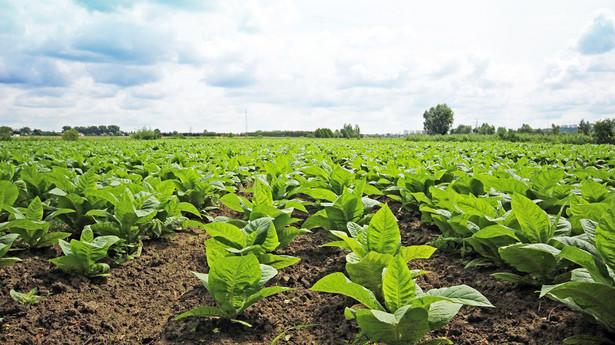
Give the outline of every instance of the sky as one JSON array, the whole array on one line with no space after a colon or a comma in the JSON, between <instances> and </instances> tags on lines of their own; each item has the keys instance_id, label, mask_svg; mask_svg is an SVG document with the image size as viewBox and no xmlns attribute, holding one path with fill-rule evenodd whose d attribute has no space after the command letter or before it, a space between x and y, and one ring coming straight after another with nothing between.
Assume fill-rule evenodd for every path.
<instances>
[{"instance_id":1,"label":"sky","mask_svg":"<svg viewBox=\"0 0 615 345\"><path fill-rule=\"evenodd\" d=\"M443 102L454 110L454 126L486 123L516 129L525 123L535 128L578 124L580 120L593 121L615 117L615 4L610 0L563 1L559 0L467 0L402 1L344 0L236 0L214 1L188 0L94 0L0 0L0 125L60 131L63 126L119 125L124 132L146 127L167 131L194 132L211 131L240 133L249 130L312 130L322 127L337 129L348 123L360 125L362 133L398 133L423 129L423 112Z\"/></svg>"}]
</instances>

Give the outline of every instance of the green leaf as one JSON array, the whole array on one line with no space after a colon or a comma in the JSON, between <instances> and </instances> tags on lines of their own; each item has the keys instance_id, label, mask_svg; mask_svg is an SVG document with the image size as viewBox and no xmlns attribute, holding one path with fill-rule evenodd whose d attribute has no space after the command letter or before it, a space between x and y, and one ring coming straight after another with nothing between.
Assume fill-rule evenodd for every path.
<instances>
[{"instance_id":1,"label":"green leaf","mask_svg":"<svg viewBox=\"0 0 615 345\"><path fill-rule=\"evenodd\" d=\"M550 298L563 303L574 310L580 311L590 316L607 328L608 332L615 332L615 309L613 297L615 294L615 287L599 283L585 282L568 282L557 285L544 285L541 290L540 297L546 296Z\"/></svg>"},{"instance_id":2,"label":"green leaf","mask_svg":"<svg viewBox=\"0 0 615 345\"><path fill-rule=\"evenodd\" d=\"M473 306L484 307L494 307L480 292L471 287L464 284L456 286L436 289L429 290L427 293L428 296L444 297L451 302L467 305Z\"/></svg>"},{"instance_id":3,"label":"green leaf","mask_svg":"<svg viewBox=\"0 0 615 345\"><path fill-rule=\"evenodd\" d=\"M603 222L600 223L596 229L596 236L595 238L596 246L601 256L605 262L611 269L615 270L615 217L612 217L613 213L609 212L607 217L605 217Z\"/></svg>"},{"instance_id":4,"label":"green leaf","mask_svg":"<svg viewBox=\"0 0 615 345\"><path fill-rule=\"evenodd\" d=\"M500 272L491 274L494 278L504 280L523 285L534 286L541 286L541 285L538 281L531 279L527 277L512 273L506 272Z\"/></svg>"},{"instance_id":5,"label":"green leaf","mask_svg":"<svg viewBox=\"0 0 615 345\"><path fill-rule=\"evenodd\" d=\"M589 253L576 247L570 246L565 246L558 256L566 259L575 263L588 270L589 273L594 280L608 285L614 285L613 278L609 274L607 267L603 262Z\"/></svg>"},{"instance_id":6,"label":"green leaf","mask_svg":"<svg viewBox=\"0 0 615 345\"><path fill-rule=\"evenodd\" d=\"M0 180L0 210L2 209L3 205L12 206L17 199L19 195L19 190L16 185L9 181Z\"/></svg>"},{"instance_id":7,"label":"green leaf","mask_svg":"<svg viewBox=\"0 0 615 345\"><path fill-rule=\"evenodd\" d=\"M329 190L322 188L316 188L312 189L309 189L304 191L303 193L315 199L320 200L324 200L329 202L333 202L337 199L337 195L333 192Z\"/></svg>"},{"instance_id":8,"label":"green leaf","mask_svg":"<svg viewBox=\"0 0 615 345\"><path fill-rule=\"evenodd\" d=\"M279 246L275 249L279 249L284 248L293 241L293 240L297 235L305 233L310 233L310 231L305 229L298 229L295 227L286 227L279 231L278 230L278 234Z\"/></svg>"},{"instance_id":9,"label":"green leaf","mask_svg":"<svg viewBox=\"0 0 615 345\"><path fill-rule=\"evenodd\" d=\"M322 215L314 214L316 215L313 215L303 222L302 227L303 228L308 229L312 229L320 227L326 230L328 230L332 229L332 225L330 219Z\"/></svg>"},{"instance_id":10,"label":"green leaf","mask_svg":"<svg viewBox=\"0 0 615 345\"><path fill-rule=\"evenodd\" d=\"M285 255L279 255L268 253L263 254L259 254L258 259L260 263L268 265L276 269L279 269L293 265L301 260L296 257Z\"/></svg>"},{"instance_id":11,"label":"green leaf","mask_svg":"<svg viewBox=\"0 0 615 345\"><path fill-rule=\"evenodd\" d=\"M424 334L430 331L428 320L428 312L422 308L403 308L403 314L396 313L395 315L376 310L358 309L356 317L358 325L366 334L373 341L396 345L411 344L423 338Z\"/></svg>"},{"instance_id":12,"label":"green leaf","mask_svg":"<svg viewBox=\"0 0 615 345\"><path fill-rule=\"evenodd\" d=\"M246 244L260 245L264 251L269 252L275 250L279 244L277 233L273 223L269 217L261 218L249 222L242 230L243 232L247 234L246 239Z\"/></svg>"},{"instance_id":13,"label":"green leaf","mask_svg":"<svg viewBox=\"0 0 615 345\"><path fill-rule=\"evenodd\" d=\"M551 223L547 213L543 210L531 200L519 194L514 194L512 197L512 208L520 225L520 228L517 234L525 243L546 243L553 235L554 229L551 228Z\"/></svg>"},{"instance_id":14,"label":"green leaf","mask_svg":"<svg viewBox=\"0 0 615 345\"><path fill-rule=\"evenodd\" d=\"M366 237L368 250L372 251L376 251L383 254L388 254L395 255L400 247L401 237L397 221L395 217L387 205L385 204L375 214L370 222Z\"/></svg>"},{"instance_id":15,"label":"green leaf","mask_svg":"<svg viewBox=\"0 0 615 345\"><path fill-rule=\"evenodd\" d=\"M236 257L235 256L219 258L216 265L210 268L209 277L209 289L211 294L220 306L221 310L229 315L229 317L235 317L242 306L247 297L255 292L254 290L261 278L262 274L258 260L253 254L248 256Z\"/></svg>"},{"instance_id":16,"label":"green leaf","mask_svg":"<svg viewBox=\"0 0 615 345\"><path fill-rule=\"evenodd\" d=\"M461 304L451 302L447 301L438 301L430 304L429 309L429 318L428 318L430 329L433 330L438 329L442 327L452 319L459 311L462 306Z\"/></svg>"},{"instance_id":17,"label":"green leaf","mask_svg":"<svg viewBox=\"0 0 615 345\"><path fill-rule=\"evenodd\" d=\"M228 246L238 249L240 249L246 246L245 235L240 229L233 225L226 223L216 222L204 224L203 228L214 238L218 241Z\"/></svg>"},{"instance_id":18,"label":"green leaf","mask_svg":"<svg viewBox=\"0 0 615 345\"><path fill-rule=\"evenodd\" d=\"M64 239L70 236L71 234L72 233L64 232L51 232L45 234L38 240L34 246L34 247L38 248L50 246L57 243L59 240Z\"/></svg>"},{"instance_id":19,"label":"green leaf","mask_svg":"<svg viewBox=\"0 0 615 345\"><path fill-rule=\"evenodd\" d=\"M389 254L382 254L371 251L359 261L354 263L350 262L346 262L346 270L352 282L359 284L370 290L378 297L382 297L382 281L383 277L382 272L389 264L393 260L393 256Z\"/></svg>"},{"instance_id":20,"label":"green leaf","mask_svg":"<svg viewBox=\"0 0 615 345\"><path fill-rule=\"evenodd\" d=\"M39 197L37 195L30 203L28 206L26 213L26 219L33 221L41 221L43 218L43 210L42 203Z\"/></svg>"},{"instance_id":21,"label":"green leaf","mask_svg":"<svg viewBox=\"0 0 615 345\"><path fill-rule=\"evenodd\" d=\"M259 179L257 179L253 187L253 202L255 206L263 205L268 206L273 205L273 200L271 188Z\"/></svg>"},{"instance_id":22,"label":"green leaf","mask_svg":"<svg viewBox=\"0 0 615 345\"><path fill-rule=\"evenodd\" d=\"M314 284L310 290L315 291L341 294L352 298L356 300L369 308L384 311L384 309L376 299L374 293L360 285L352 282L341 272L337 272L328 275L322 278Z\"/></svg>"},{"instance_id":23,"label":"green leaf","mask_svg":"<svg viewBox=\"0 0 615 345\"><path fill-rule=\"evenodd\" d=\"M219 308L210 306L202 306L181 314L173 319L178 320L183 318L192 316L205 317L219 317L228 318L228 314L223 311Z\"/></svg>"},{"instance_id":24,"label":"green leaf","mask_svg":"<svg viewBox=\"0 0 615 345\"><path fill-rule=\"evenodd\" d=\"M385 303L388 310L393 313L406 304L415 296L415 285L413 281L412 276L406 262L402 257L398 255L390 262L384 274L382 282L382 286Z\"/></svg>"},{"instance_id":25,"label":"green leaf","mask_svg":"<svg viewBox=\"0 0 615 345\"><path fill-rule=\"evenodd\" d=\"M248 308L248 307L262 299L281 292L292 290L295 290L292 288L277 286L273 286L271 287L266 287L254 294L249 296L245 302L243 307L242 307L240 312Z\"/></svg>"},{"instance_id":26,"label":"green leaf","mask_svg":"<svg viewBox=\"0 0 615 345\"><path fill-rule=\"evenodd\" d=\"M355 239L347 236L346 232L331 230L331 234L332 234L346 243L346 244L359 259L363 258L363 257L370 252L364 248L362 244Z\"/></svg>"},{"instance_id":27,"label":"green leaf","mask_svg":"<svg viewBox=\"0 0 615 345\"><path fill-rule=\"evenodd\" d=\"M558 261L557 255L560 255L560 250L547 244L538 243L536 244L516 244L499 248L500 257L507 263L519 271L533 274L538 279L546 282L553 278L556 270L556 265Z\"/></svg>"},{"instance_id":28,"label":"green leaf","mask_svg":"<svg viewBox=\"0 0 615 345\"><path fill-rule=\"evenodd\" d=\"M406 263L412 260L417 259L427 259L431 257L433 253L437 250L436 248L428 245L412 245L414 246L403 247L401 248L400 255L402 256Z\"/></svg>"},{"instance_id":29,"label":"green leaf","mask_svg":"<svg viewBox=\"0 0 615 345\"><path fill-rule=\"evenodd\" d=\"M544 192L549 190L556 186L562 179L566 173L563 169L547 169L549 170L542 171L536 175L532 176L531 180L532 184L532 187L534 190Z\"/></svg>"}]
</instances>

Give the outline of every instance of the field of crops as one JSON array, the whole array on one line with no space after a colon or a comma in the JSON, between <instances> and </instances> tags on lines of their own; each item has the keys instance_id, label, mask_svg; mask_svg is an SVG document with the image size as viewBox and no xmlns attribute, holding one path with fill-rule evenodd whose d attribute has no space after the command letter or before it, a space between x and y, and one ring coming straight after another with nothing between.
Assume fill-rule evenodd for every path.
<instances>
[{"instance_id":1,"label":"field of crops","mask_svg":"<svg viewBox=\"0 0 615 345\"><path fill-rule=\"evenodd\" d=\"M196 140L38 142L0 141L0 343L7 344L410 344L564 344L612 344L615 334L615 154L610 146L491 143L415 143L402 141L336 140L200 139Z\"/></svg>"}]
</instances>

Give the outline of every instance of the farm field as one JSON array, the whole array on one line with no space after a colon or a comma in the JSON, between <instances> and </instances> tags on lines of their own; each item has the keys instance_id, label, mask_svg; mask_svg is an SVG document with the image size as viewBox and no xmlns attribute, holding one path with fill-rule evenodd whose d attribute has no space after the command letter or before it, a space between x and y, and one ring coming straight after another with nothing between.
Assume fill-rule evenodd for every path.
<instances>
[{"instance_id":1,"label":"farm field","mask_svg":"<svg viewBox=\"0 0 615 345\"><path fill-rule=\"evenodd\" d=\"M37 142L20 141L0 142L0 293L1 343L12 344L272 344L322 344L367 343L410 344L415 342L469 344L561 344L571 336L577 344L607 344L615 329L615 172L615 155L610 146L491 143L415 143L402 141L334 140L200 139L196 140ZM34 290L38 298L18 295Z\"/></svg>"}]
</instances>

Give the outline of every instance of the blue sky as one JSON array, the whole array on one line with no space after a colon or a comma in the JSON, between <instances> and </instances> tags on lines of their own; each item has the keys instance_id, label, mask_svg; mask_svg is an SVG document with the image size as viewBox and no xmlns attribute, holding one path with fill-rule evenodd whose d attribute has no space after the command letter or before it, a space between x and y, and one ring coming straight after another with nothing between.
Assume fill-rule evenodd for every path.
<instances>
[{"instance_id":1,"label":"blue sky","mask_svg":"<svg viewBox=\"0 0 615 345\"><path fill-rule=\"evenodd\" d=\"M0 0L0 125L58 130L63 126L116 125L128 131L145 126L168 131L245 131L245 112L247 108L249 130L341 128L344 123L358 124L364 134L422 130L424 110L445 102L455 110L455 125L485 123L516 129L526 122L535 128L578 123L582 119L594 121L615 116L615 6L611 0L565 1L467 1L273 0L181 1L81 0Z\"/></svg>"}]
</instances>

